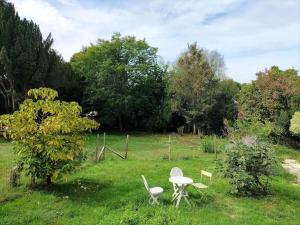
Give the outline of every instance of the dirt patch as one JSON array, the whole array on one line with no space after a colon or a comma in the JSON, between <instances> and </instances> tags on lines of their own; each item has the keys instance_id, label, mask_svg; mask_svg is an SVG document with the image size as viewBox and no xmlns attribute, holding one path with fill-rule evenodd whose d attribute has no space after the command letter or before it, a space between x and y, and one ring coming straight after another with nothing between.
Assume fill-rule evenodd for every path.
<instances>
[{"instance_id":1,"label":"dirt patch","mask_svg":"<svg viewBox=\"0 0 300 225\"><path fill-rule=\"evenodd\" d=\"M295 176L296 176L296 182L299 183L300 183L300 163L295 160L291 159L285 159L282 165L283 167L284 168L291 174Z\"/></svg>"}]
</instances>

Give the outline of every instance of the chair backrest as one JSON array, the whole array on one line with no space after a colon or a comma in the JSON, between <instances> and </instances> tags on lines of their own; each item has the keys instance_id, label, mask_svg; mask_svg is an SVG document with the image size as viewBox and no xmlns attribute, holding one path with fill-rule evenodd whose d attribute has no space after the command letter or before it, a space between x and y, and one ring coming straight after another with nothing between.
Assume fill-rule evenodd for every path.
<instances>
[{"instance_id":1,"label":"chair backrest","mask_svg":"<svg viewBox=\"0 0 300 225\"><path fill-rule=\"evenodd\" d=\"M143 176L145 175L141 175L144 183L144 185L148 192L150 192L149 186L145 177Z\"/></svg>"},{"instance_id":2,"label":"chair backrest","mask_svg":"<svg viewBox=\"0 0 300 225\"><path fill-rule=\"evenodd\" d=\"M170 172L170 177L179 176L183 176L183 173L181 169L177 167L173 167Z\"/></svg>"},{"instance_id":3,"label":"chair backrest","mask_svg":"<svg viewBox=\"0 0 300 225\"><path fill-rule=\"evenodd\" d=\"M212 174L212 173L202 170L201 171L201 179L202 181L202 177L205 176L209 178L211 182Z\"/></svg>"}]
</instances>

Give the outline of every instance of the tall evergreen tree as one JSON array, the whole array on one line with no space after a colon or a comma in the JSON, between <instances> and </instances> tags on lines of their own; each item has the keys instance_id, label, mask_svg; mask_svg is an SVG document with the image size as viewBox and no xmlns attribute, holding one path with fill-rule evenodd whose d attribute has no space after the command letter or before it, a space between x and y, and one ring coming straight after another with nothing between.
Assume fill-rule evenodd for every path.
<instances>
[{"instance_id":1,"label":"tall evergreen tree","mask_svg":"<svg viewBox=\"0 0 300 225\"><path fill-rule=\"evenodd\" d=\"M25 19L21 19L11 3L7 3L6 1L0 0L0 88L0 101L4 106L1 110L7 113L16 110L18 103L22 101L27 91L31 88L44 86L56 89L68 100L72 99L74 92L76 101L80 95L77 93L81 83L80 79L74 73L69 65L63 61L62 57L52 48L53 40L50 33L44 40L37 24L31 21Z\"/></svg>"}]
</instances>

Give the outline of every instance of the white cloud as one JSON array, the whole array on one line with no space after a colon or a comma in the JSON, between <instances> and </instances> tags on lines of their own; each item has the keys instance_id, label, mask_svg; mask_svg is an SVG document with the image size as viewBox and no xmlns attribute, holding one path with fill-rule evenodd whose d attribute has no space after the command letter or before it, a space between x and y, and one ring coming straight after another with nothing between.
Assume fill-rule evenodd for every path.
<instances>
[{"instance_id":1,"label":"white cloud","mask_svg":"<svg viewBox=\"0 0 300 225\"><path fill-rule=\"evenodd\" d=\"M67 6L74 5L76 2L76 0L58 0L58 2L64 5L69 5Z\"/></svg>"},{"instance_id":2,"label":"white cloud","mask_svg":"<svg viewBox=\"0 0 300 225\"><path fill-rule=\"evenodd\" d=\"M12 0L17 10L21 16L32 20L40 25L42 33L46 35L51 32L55 41L54 46L67 60L84 45L95 42L97 38L110 38L113 32L120 32L124 35L134 35L140 38L145 38L152 45L159 48L159 54L163 56L166 61L174 61L181 51L186 48L186 44L196 41L203 47L210 49L215 49L224 54L227 63L228 75L238 81L247 82L254 78L257 71L274 64L284 68L293 66L300 70L300 2L296 0L271 0L257 1L225 0L219 1L203 0L199 1L195 0L166 0L140 1L136 0L128 1L88 1L66 0Z\"/></svg>"}]
</instances>

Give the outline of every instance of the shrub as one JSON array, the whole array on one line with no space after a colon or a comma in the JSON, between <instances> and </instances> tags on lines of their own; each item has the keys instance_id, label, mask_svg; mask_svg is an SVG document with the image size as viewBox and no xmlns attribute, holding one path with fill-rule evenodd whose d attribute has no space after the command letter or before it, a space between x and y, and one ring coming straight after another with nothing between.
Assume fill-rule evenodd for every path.
<instances>
[{"instance_id":1,"label":"shrub","mask_svg":"<svg viewBox=\"0 0 300 225\"><path fill-rule=\"evenodd\" d=\"M290 119L290 115L288 111L285 111L281 110L279 114L275 117L275 122L276 128L275 126L274 133L278 136L287 136L289 133Z\"/></svg>"},{"instance_id":2,"label":"shrub","mask_svg":"<svg viewBox=\"0 0 300 225\"><path fill-rule=\"evenodd\" d=\"M291 122L290 130L293 134L298 135L300 136L300 111L297 112L296 111L292 118L290 122Z\"/></svg>"},{"instance_id":3,"label":"shrub","mask_svg":"<svg viewBox=\"0 0 300 225\"><path fill-rule=\"evenodd\" d=\"M48 88L41 88L39 89L33 89L28 92L29 99L27 99L20 105L20 109L11 115L6 115L0 116L0 125L5 125L7 128L4 133L4 137L8 137L13 141L15 150L18 158L17 166L19 170L23 170L32 177L33 184L36 178L43 179L50 185L51 180L59 177L65 173L74 170L85 157L83 151L84 139L79 133L99 126L95 121L80 116L81 108L76 102L68 103L54 99L58 96L56 91Z\"/></svg>"},{"instance_id":4,"label":"shrub","mask_svg":"<svg viewBox=\"0 0 300 225\"><path fill-rule=\"evenodd\" d=\"M276 162L273 151L267 143L262 142L258 142L255 138L247 137L242 141L238 141L229 147L226 152L227 156L224 162L223 169L224 176L230 178L230 183L233 187L232 192L234 194L245 196L249 196L264 195L269 193L270 185L269 179L274 173Z\"/></svg>"}]
</instances>

